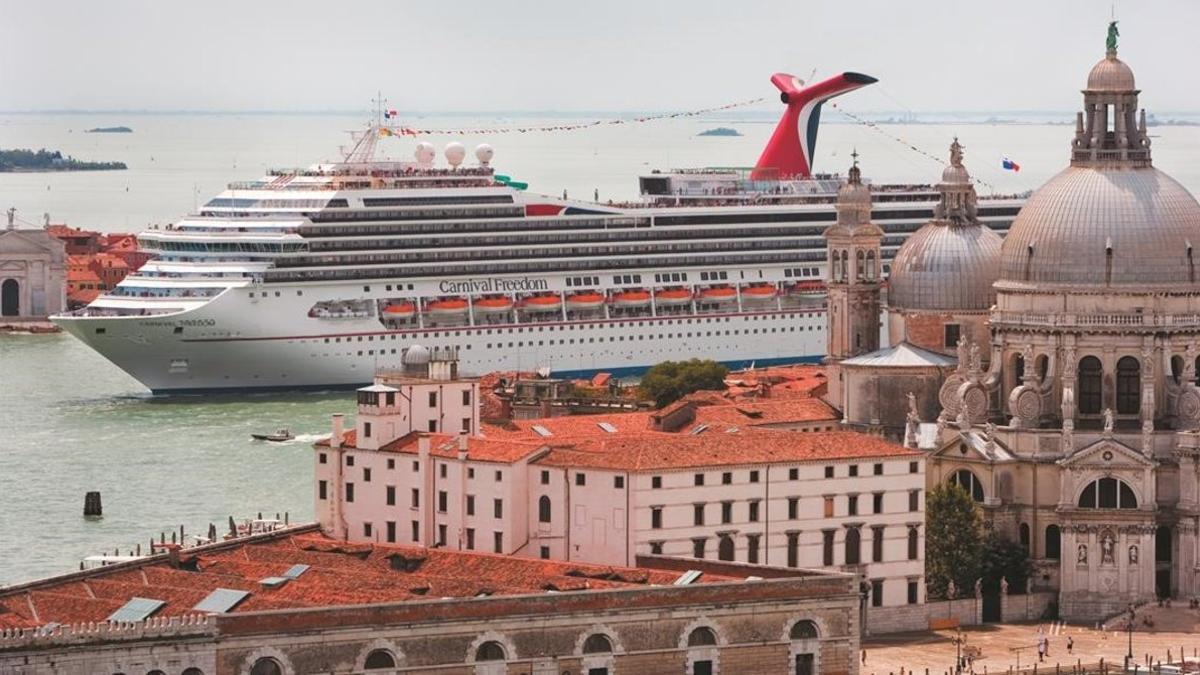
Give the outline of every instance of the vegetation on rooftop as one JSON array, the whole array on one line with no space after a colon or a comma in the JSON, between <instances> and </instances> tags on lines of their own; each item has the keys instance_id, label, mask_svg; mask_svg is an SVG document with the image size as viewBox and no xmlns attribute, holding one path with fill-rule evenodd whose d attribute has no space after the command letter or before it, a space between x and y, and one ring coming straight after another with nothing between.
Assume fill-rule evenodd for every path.
<instances>
[{"instance_id":1,"label":"vegetation on rooftop","mask_svg":"<svg viewBox=\"0 0 1200 675\"><path fill-rule=\"evenodd\" d=\"M703 390L725 390L724 380L728 373L728 368L712 360L691 359L687 361L666 361L651 367L641 379L639 386L643 397L652 400L660 407L668 405L693 392Z\"/></svg>"}]
</instances>

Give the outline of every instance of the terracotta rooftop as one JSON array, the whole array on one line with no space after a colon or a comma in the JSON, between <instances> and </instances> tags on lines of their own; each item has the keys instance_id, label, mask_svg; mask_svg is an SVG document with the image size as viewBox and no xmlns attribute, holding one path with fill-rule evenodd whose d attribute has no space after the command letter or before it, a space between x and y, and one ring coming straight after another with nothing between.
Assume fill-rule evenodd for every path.
<instances>
[{"instance_id":1,"label":"terracotta rooftop","mask_svg":"<svg viewBox=\"0 0 1200 675\"><path fill-rule=\"evenodd\" d=\"M495 439L477 436L467 436L468 452L472 460L488 462L509 463L521 460L543 448L546 444L532 439L513 437ZM430 455L437 457L453 458L457 456L459 436L455 435L424 432L411 432L382 446L378 451L416 455L419 451L420 438L430 439ZM343 447L352 449L356 448L357 435L355 430L347 430L343 437ZM329 439L322 439L315 444L318 446L329 446Z\"/></svg>"},{"instance_id":2,"label":"terracotta rooftop","mask_svg":"<svg viewBox=\"0 0 1200 675\"><path fill-rule=\"evenodd\" d=\"M847 431L819 432L792 432L750 429L737 429L731 432L710 428L694 434L645 434L629 436L614 434L607 438L590 438L551 448L547 454L537 460L536 464L570 467L586 467L627 471L645 471L756 464L819 462L860 458L920 456L921 452L862 433Z\"/></svg>"},{"instance_id":3,"label":"terracotta rooftop","mask_svg":"<svg viewBox=\"0 0 1200 675\"><path fill-rule=\"evenodd\" d=\"M311 525L239 541L225 542L183 551L174 565L166 554L0 590L0 628L32 628L54 623L102 622L133 597L165 601L153 618L195 614L194 606L216 589L248 591L249 595L230 610L233 614L263 610L309 608L414 601L642 587L650 585L670 586L681 574L670 569L613 567L411 546L350 543L329 539ZM748 566L744 574L705 572L695 584L736 581L759 572ZM261 580L282 575L295 565L309 565L299 576L276 587L263 586Z\"/></svg>"}]
</instances>

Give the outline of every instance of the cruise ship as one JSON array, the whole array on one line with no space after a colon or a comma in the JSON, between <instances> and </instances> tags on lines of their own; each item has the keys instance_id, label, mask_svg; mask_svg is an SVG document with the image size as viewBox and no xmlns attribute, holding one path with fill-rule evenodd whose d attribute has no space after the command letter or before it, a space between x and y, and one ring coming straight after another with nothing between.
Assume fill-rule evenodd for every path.
<instances>
[{"instance_id":1,"label":"cruise ship","mask_svg":"<svg viewBox=\"0 0 1200 675\"><path fill-rule=\"evenodd\" d=\"M615 205L537 196L492 168L493 149L479 144L471 162L462 143L450 143L439 155L430 143L417 143L413 162L376 161L373 150L380 137L393 133L382 118L370 123L340 160L303 169L271 171L259 180L233 184L176 224L138 234L138 241L154 259L86 307L52 319L156 393L335 388L368 384L377 368L398 365L406 347L456 348L463 371L541 370L567 376L603 371L630 375L665 360L697 357L742 366L818 360L825 353L824 229L835 220L834 200L841 178L810 171L822 102L876 81L858 73L844 73L809 86L784 73L772 78L787 109L755 168L654 171L639 178L640 202ZM884 259L931 216L939 194L930 185L873 185L876 222L885 230ZM980 220L1003 234L1023 203L1020 197L982 198Z\"/></svg>"}]
</instances>

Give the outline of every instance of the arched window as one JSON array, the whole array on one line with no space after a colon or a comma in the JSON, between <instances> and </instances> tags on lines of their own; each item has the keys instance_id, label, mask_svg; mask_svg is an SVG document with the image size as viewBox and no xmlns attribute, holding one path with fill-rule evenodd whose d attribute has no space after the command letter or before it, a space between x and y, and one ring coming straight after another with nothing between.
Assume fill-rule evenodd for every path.
<instances>
[{"instance_id":1,"label":"arched window","mask_svg":"<svg viewBox=\"0 0 1200 675\"><path fill-rule=\"evenodd\" d=\"M793 640L801 640L814 639L818 637L818 630L816 625L813 621L807 620L803 620L795 622L790 631L790 638Z\"/></svg>"},{"instance_id":2,"label":"arched window","mask_svg":"<svg viewBox=\"0 0 1200 675\"><path fill-rule=\"evenodd\" d=\"M1176 355L1171 357L1171 375L1175 384L1179 384L1181 381L1184 369L1184 362L1181 356Z\"/></svg>"},{"instance_id":3,"label":"arched window","mask_svg":"<svg viewBox=\"0 0 1200 675\"><path fill-rule=\"evenodd\" d=\"M735 545L732 536L728 535L721 535L718 547L718 559L722 561L733 561L735 554Z\"/></svg>"},{"instance_id":4,"label":"arched window","mask_svg":"<svg viewBox=\"0 0 1200 675\"><path fill-rule=\"evenodd\" d=\"M203 671L201 669L194 667L189 667L182 671L181 675L203 675Z\"/></svg>"},{"instance_id":5,"label":"arched window","mask_svg":"<svg viewBox=\"0 0 1200 675\"><path fill-rule=\"evenodd\" d=\"M911 526L908 528L907 541L907 554L909 560L917 560L919 556L919 528L916 526Z\"/></svg>"},{"instance_id":6,"label":"arched window","mask_svg":"<svg viewBox=\"0 0 1200 675\"><path fill-rule=\"evenodd\" d=\"M856 255L856 278L861 280L866 277L866 272L865 251L859 250Z\"/></svg>"},{"instance_id":7,"label":"arched window","mask_svg":"<svg viewBox=\"0 0 1200 675\"><path fill-rule=\"evenodd\" d=\"M873 281L878 277L876 255L875 250L871 250L866 253L867 259L867 278Z\"/></svg>"},{"instance_id":8,"label":"arched window","mask_svg":"<svg viewBox=\"0 0 1200 675\"><path fill-rule=\"evenodd\" d=\"M606 635L597 633L589 636L585 641L581 651L585 654L610 653L614 651L611 641Z\"/></svg>"},{"instance_id":9,"label":"arched window","mask_svg":"<svg viewBox=\"0 0 1200 675\"><path fill-rule=\"evenodd\" d=\"M495 641L488 641L480 645L476 652L476 661L503 661L507 659L506 651L500 643Z\"/></svg>"},{"instance_id":10,"label":"arched window","mask_svg":"<svg viewBox=\"0 0 1200 675\"><path fill-rule=\"evenodd\" d=\"M283 675L283 669L280 663L276 659L269 657L263 657L256 660L250 671L250 675Z\"/></svg>"},{"instance_id":11,"label":"arched window","mask_svg":"<svg viewBox=\"0 0 1200 675\"><path fill-rule=\"evenodd\" d=\"M969 469L961 469L954 472L951 476L949 482L963 488L972 498L976 502L984 502L984 492L982 484L976 476Z\"/></svg>"},{"instance_id":12,"label":"arched window","mask_svg":"<svg viewBox=\"0 0 1200 675\"><path fill-rule=\"evenodd\" d=\"M1019 537L1020 545L1028 551L1030 547L1031 539L1031 534L1029 525L1026 523L1021 523L1019 527Z\"/></svg>"},{"instance_id":13,"label":"arched window","mask_svg":"<svg viewBox=\"0 0 1200 675\"><path fill-rule=\"evenodd\" d=\"M717 643L716 636L712 629L707 627L702 626L695 629L689 634L687 643L689 647L694 647L715 646Z\"/></svg>"},{"instance_id":14,"label":"arched window","mask_svg":"<svg viewBox=\"0 0 1200 675\"><path fill-rule=\"evenodd\" d=\"M539 498L538 505L538 512L539 522L544 523L550 523L552 519L551 504L551 499L547 496L544 495Z\"/></svg>"},{"instance_id":15,"label":"arched window","mask_svg":"<svg viewBox=\"0 0 1200 675\"><path fill-rule=\"evenodd\" d=\"M1119 414L1129 415L1138 414L1140 405L1140 362L1138 358L1131 356L1127 356L1120 359L1117 364L1116 392L1117 396L1117 410Z\"/></svg>"},{"instance_id":16,"label":"arched window","mask_svg":"<svg viewBox=\"0 0 1200 675\"><path fill-rule=\"evenodd\" d=\"M1044 554L1046 558L1057 560L1061 558L1061 535L1059 526L1055 524L1051 524L1045 528L1045 549Z\"/></svg>"},{"instance_id":17,"label":"arched window","mask_svg":"<svg viewBox=\"0 0 1200 675\"><path fill-rule=\"evenodd\" d=\"M1015 354L1013 358L1013 364L1014 384L1020 384L1023 379L1025 371L1025 364L1023 355L1019 354Z\"/></svg>"},{"instance_id":18,"label":"arched window","mask_svg":"<svg viewBox=\"0 0 1200 675\"><path fill-rule=\"evenodd\" d=\"M1078 502L1078 507L1092 509L1096 508L1109 509L1134 509L1138 508L1137 499L1131 487L1120 479L1105 477L1092 482L1081 492Z\"/></svg>"},{"instance_id":19,"label":"arched window","mask_svg":"<svg viewBox=\"0 0 1200 675\"><path fill-rule=\"evenodd\" d=\"M163 671L159 669L154 669L147 672L147 675L165 675L167 674Z\"/></svg>"},{"instance_id":20,"label":"arched window","mask_svg":"<svg viewBox=\"0 0 1200 675\"><path fill-rule=\"evenodd\" d=\"M1079 414L1094 415L1100 414L1102 405L1102 366L1100 360L1093 356L1087 356L1079 361L1078 370L1078 385L1079 389L1078 400Z\"/></svg>"},{"instance_id":21,"label":"arched window","mask_svg":"<svg viewBox=\"0 0 1200 675\"><path fill-rule=\"evenodd\" d=\"M854 565L860 563L861 539L859 528L855 527L847 528L845 540L845 565Z\"/></svg>"},{"instance_id":22,"label":"arched window","mask_svg":"<svg viewBox=\"0 0 1200 675\"><path fill-rule=\"evenodd\" d=\"M1042 354L1035 357L1036 373L1039 381L1044 381L1048 374L1049 362L1049 358L1046 354Z\"/></svg>"},{"instance_id":23,"label":"arched window","mask_svg":"<svg viewBox=\"0 0 1200 675\"><path fill-rule=\"evenodd\" d=\"M847 281L849 272L848 273L849 264L848 251L842 249L841 256L841 276L843 281Z\"/></svg>"},{"instance_id":24,"label":"arched window","mask_svg":"<svg viewBox=\"0 0 1200 675\"><path fill-rule=\"evenodd\" d=\"M384 649L377 649L370 652L364 662L364 669L370 670L373 669L388 669L395 668L397 664L395 658L392 653Z\"/></svg>"}]
</instances>

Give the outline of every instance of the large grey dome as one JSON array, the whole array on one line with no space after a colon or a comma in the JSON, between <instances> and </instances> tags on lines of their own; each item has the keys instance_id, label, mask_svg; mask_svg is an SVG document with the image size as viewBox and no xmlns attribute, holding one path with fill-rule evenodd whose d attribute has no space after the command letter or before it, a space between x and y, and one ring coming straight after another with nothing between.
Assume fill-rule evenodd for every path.
<instances>
[{"instance_id":1,"label":"large grey dome","mask_svg":"<svg viewBox=\"0 0 1200 675\"><path fill-rule=\"evenodd\" d=\"M895 255L890 273L888 303L890 307L903 310L930 311L977 311L990 309L996 298L992 286L998 277L1002 238L983 224L976 223L964 226L933 220L908 238Z\"/></svg>"},{"instance_id":2,"label":"large grey dome","mask_svg":"<svg viewBox=\"0 0 1200 675\"><path fill-rule=\"evenodd\" d=\"M1098 286L1137 284L1164 286L1195 285L1192 248L1200 245L1200 203L1174 179L1152 167L1120 168L1073 166L1062 171L1034 193L1017 215L1004 241L1000 277L1003 281Z\"/></svg>"}]
</instances>

